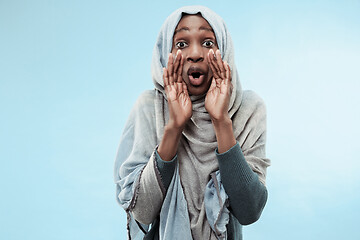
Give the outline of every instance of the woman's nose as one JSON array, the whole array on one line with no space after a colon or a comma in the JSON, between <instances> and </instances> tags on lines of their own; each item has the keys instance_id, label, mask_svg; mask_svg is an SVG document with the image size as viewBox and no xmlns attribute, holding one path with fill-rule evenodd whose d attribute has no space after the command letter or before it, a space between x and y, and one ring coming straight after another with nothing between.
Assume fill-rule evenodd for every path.
<instances>
[{"instance_id":1,"label":"woman's nose","mask_svg":"<svg viewBox=\"0 0 360 240\"><path fill-rule=\"evenodd\" d=\"M188 62L194 62L194 63L203 61L204 60L203 53L200 46L194 46L194 45L190 47L187 58L186 58Z\"/></svg>"}]
</instances>

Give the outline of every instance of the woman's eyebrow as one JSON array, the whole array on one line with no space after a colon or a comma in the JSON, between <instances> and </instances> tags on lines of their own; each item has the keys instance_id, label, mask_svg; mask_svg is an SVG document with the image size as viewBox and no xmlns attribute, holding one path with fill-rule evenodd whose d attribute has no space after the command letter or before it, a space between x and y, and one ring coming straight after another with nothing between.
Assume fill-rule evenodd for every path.
<instances>
[{"instance_id":1,"label":"woman's eyebrow","mask_svg":"<svg viewBox=\"0 0 360 240\"><path fill-rule=\"evenodd\" d=\"M174 35L179 32L182 31L189 31L189 28L187 27L183 27L178 29L177 28L174 32Z\"/></svg>"},{"instance_id":2,"label":"woman's eyebrow","mask_svg":"<svg viewBox=\"0 0 360 240\"><path fill-rule=\"evenodd\" d=\"M199 29L200 30L204 30L209 31L213 33L214 33L213 29L208 27L201 26Z\"/></svg>"},{"instance_id":3,"label":"woman's eyebrow","mask_svg":"<svg viewBox=\"0 0 360 240\"><path fill-rule=\"evenodd\" d=\"M182 31L187 31L191 30L187 27L183 27L178 29L177 28L174 32L174 35L179 32ZM204 30L209 31L213 33L214 33L213 29L205 26L201 26L200 28L199 26L199 30Z\"/></svg>"}]
</instances>

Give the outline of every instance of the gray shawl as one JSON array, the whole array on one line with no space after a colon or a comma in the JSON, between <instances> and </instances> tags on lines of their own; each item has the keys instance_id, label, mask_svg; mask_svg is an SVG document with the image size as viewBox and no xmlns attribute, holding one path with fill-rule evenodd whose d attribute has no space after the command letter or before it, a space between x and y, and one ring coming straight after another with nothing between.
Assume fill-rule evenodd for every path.
<instances>
[{"instance_id":1,"label":"gray shawl","mask_svg":"<svg viewBox=\"0 0 360 240\"><path fill-rule=\"evenodd\" d=\"M172 47L172 40L175 28L182 17L182 13L195 14L200 12L214 30L218 46L221 52L223 60L227 61L231 67L233 90L230 101L229 114L233 122L234 135L242 149L246 160L251 168L258 174L260 181L265 184L266 168L269 164L265 156L265 110L263 102L255 93L248 91L242 91L234 61L234 53L231 39L224 22L216 13L203 6L189 6L178 9L167 18L161 29L153 52L152 73L155 90L146 92L139 98L132 111L126 125L121 139L118 153L115 163L115 182L117 186L117 200L128 213L128 221L129 239L141 239L143 235L141 228L148 229L148 224L136 224L131 211L138 205L143 204L141 198L145 195L152 209L160 215L160 225L159 229L160 239L215 239L226 239L226 225L229 220L229 212L227 208L227 196L222 185L216 156L214 152L217 146L215 133L209 116L204 105L205 96L191 96L193 107L193 114L183 132L177 152L178 162L174 176L166 193L157 177L157 170L154 161L154 150L161 140L165 126L168 120L168 110L165 92L163 87L162 68L167 66L167 57Z\"/></svg>"}]
</instances>

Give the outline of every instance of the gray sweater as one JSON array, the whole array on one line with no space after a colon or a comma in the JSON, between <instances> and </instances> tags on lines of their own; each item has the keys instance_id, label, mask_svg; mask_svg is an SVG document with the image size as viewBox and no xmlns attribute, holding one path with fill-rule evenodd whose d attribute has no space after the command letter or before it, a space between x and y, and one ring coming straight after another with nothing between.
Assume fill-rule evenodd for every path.
<instances>
[{"instance_id":1,"label":"gray sweater","mask_svg":"<svg viewBox=\"0 0 360 240\"><path fill-rule=\"evenodd\" d=\"M241 225L248 225L258 220L267 200L267 188L260 182L256 173L254 173L245 160L239 144L238 143L226 152L221 154L219 154L216 149L215 153L218 160L222 183L229 197L230 211L234 217L231 217L227 227L228 237L229 240L241 239L242 235L237 233L241 232ZM156 158L156 166L159 171L161 182L165 190L168 188L175 170L177 155L170 161L163 161L156 150L155 160ZM154 227L147 236L146 239L157 239L156 223Z\"/></svg>"}]
</instances>

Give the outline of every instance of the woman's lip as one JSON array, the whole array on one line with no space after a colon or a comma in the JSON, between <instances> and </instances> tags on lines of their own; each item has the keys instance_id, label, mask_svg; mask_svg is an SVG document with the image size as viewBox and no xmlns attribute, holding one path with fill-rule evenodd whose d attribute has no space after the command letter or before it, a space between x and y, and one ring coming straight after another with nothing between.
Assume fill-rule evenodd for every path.
<instances>
[{"instance_id":1,"label":"woman's lip","mask_svg":"<svg viewBox=\"0 0 360 240\"><path fill-rule=\"evenodd\" d=\"M191 85L198 86L202 84L204 80L204 76L202 73L199 78L194 78L191 74L189 75L188 76L189 80L191 84Z\"/></svg>"},{"instance_id":2,"label":"woman's lip","mask_svg":"<svg viewBox=\"0 0 360 240\"><path fill-rule=\"evenodd\" d=\"M191 74L196 72L202 74L205 72L199 67L195 66L190 66L190 67L187 72L188 75L192 75Z\"/></svg>"}]
</instances>

